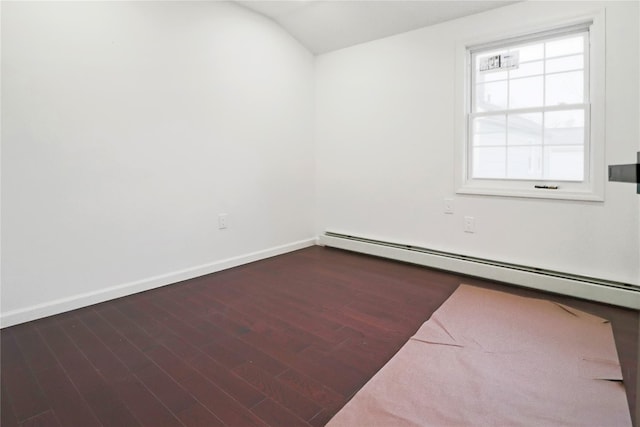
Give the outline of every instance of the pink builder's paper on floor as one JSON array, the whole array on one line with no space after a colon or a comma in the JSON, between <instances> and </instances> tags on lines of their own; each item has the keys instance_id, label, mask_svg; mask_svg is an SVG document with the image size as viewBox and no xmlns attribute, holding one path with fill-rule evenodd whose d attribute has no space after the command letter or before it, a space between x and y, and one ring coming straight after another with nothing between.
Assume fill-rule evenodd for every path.
<instances>
[{"instance_id":1,"label":"pink builder's paper on floor","mask_svg":"<svg viewBox=\"0 0 640 427\"><path fill-rule=\"evenodd\" d=\"M386 365L379 371L329 423L328 427L454 426L632 426L611 326L608 321L567 306L548 301L522 297L462 284Z\"/></svg>"}]
</instances>

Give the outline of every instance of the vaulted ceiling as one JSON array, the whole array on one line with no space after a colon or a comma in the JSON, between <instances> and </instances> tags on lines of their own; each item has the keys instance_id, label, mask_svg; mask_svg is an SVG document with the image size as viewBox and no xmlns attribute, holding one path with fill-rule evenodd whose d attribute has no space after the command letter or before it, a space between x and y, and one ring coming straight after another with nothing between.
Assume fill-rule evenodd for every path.
<instances>
[{"instance_id":1,"label":"vaulted ceiling","mask_svg":"<svg viewBox=\"0 0 640 427\"><path fill-rule=\"evenodd\" d=\"M236 0L242 5L270 18L279 24L313 53L319 54L404 32L507 5L516 2L503 0L493 1L476 0L472 1L444 0L392 0L380 1L358 0L335 0L331 1L313 0L264 1L252 0Z\"/></svg>"}]
</instances>

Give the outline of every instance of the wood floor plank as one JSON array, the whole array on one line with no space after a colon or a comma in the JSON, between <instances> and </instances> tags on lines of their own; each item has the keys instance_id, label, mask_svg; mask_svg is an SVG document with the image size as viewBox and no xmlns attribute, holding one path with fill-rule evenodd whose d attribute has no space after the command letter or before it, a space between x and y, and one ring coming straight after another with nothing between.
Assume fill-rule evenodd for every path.
<instances>
[{"instance_id":1,"label":"wood floor plank","mask_svg":"<svg viewBox=\"0 0 640 427\"><path fill-rule=\"evenodd\" d=\"M126 367L101 340L97 337L81 322L76 318L71 318L59 323L62 329L93 366L94 371L100 372L100 374L107 383L125 378L129 375L129 371Z\"/></svg>"},{"instance_id":2,"label":"wood floor plank","mask_svg":"<svg viewBox=\"0 0 640 427\"><path fill-rule=\"evenodd\" d=\"M37 380L46 398L48 405L54 412L62 425L100 426L100 423L84 399L71 382L35 328L26 328L16 335L16 340Z\"/></svg>"},{"instance_id":3,"label":"wood floor plank","mask_svg":"<svg viewBox=\"0 0 640 427\"><path fill-rule=\"evenodd\" d=\"M95 311L101 318L107 322L138 349L143 351L158 344L155 338L161 334L156 334L155 337L147 332L140 323L130 319L115 306L113 307L103 307L99 310Z\"/></svg>"},{"instance_id":4,"label":"wood floor plank","mask_svg":"<svg viewBox=\"0 0 640 427\"><path fill-rule=\"evenodd\" d=\"M210 342L210 338L205 334L199 331L191 325L185 322L180 318L156 305L152 299L145 301L140 301L135 308L138 312L146 315L162 326L163 329L168 330L175 334L184 338L197 347L205 345Z\"/></svg>"},{"instance_id":5,"label":"wood floor plank","mask_svg":"<svg viewBox=\"0 0 640 427\"><path fill-rule=\"evenodd\" d=\"M196 370L181 360L165 348L161 347L157 347L150 351L150 356L164 371L168 373L175 382L191 392L191 395L198 399L198 405L202 402L205 406L214 396L221 403L226 400L225 408L220 408L218 404L213 412L217 419L227 422L232 421L236 424L240 419L244 422L251 422L255 421L249 412L247 408L243 408L238 402L233 400L230 395L226 394L217 384L209 381Z\"/></svg>"},{"instance_id":6,"label":"wood floor plank","mask_svg":"<svg viewBox=\"0 0 640 427\"><path fill-rule=\"evenodd\" d=\"M288 368L282 363L260 350L232 336L222 333L215 337L213 344L205 348L206 353L213 356L214 351L208 350L212 347L221 346L239 356L237 357L245 361L251 361L266 371L274 375L277 375L285 371Z\"/></svg>"},{"instance_id":7,"label":"wood floor plank","mask_svg":"<svg viewBox=\"0 0 640 427\"><path fill-rule=\"evenodd\" d=\"M367 374L374 373L381 369L391 356L397 352L395 348L391 351L387 353L373 355L371 352L365 351L355 346L343 345L329 352L323 352L318 350L319 353L329 355L336 360L344 364L357 366L360 372Z\"/></svg>"},{"instance_id":8,"label":"wood floor plank","mask_svg":"<svg viewBox=\"0 0 640 427\"><path fill-rule=\"evenodd\" d=\"M191 364L201 375L224 390L228 394L248 409L261 401L266 397L261 392L246 381L232 372L227 370L217 362L211 358L201 353L196 358L192 359Z\"/></svg>"},{"instance_id":9,"label":"wood floor plank","mask_svg":"<svg viewBox=\"0 0 640 427\"><path fill-rule=\"evenodd\" d=\"M282 321L288 323L322 339L332 342L341 342L344 338L339 332L344 326L343 324L336 322L329 316L324 317L320 314L311 315L308 311L292 308L286 301L280 301L270 293L257 290L254 292L249 292L243 293L236 291L240 296L244 295L243 301L234 307L255 313L267 312Z\"/></svg>"},{"instance_id":10,"label":"wood floor plank","mask_svg":"<svg viewBox=\"0 0 640 427\"><path fill-rule=\"evenodd\" d=\"M202 404L211 409L214 413L225 425L232 426L263 427L267 425L260 419L218 387L200 375L192 375L183 379L183 383L190 391Z\"/></svg>"},{"instance_id":11,"label":"wood floor plank","mask_svg":"<svg viewBox=\"0 0 640 427\"><path fill-rule=\"evenodd\" d=\"M90 407L88 403L73 385L64 371L60 368L56 366L52 366L52 368L39 373L38 378L47 397L47 400L50 406L55 412L61 423L65 426L85 426L89 427L102 425Z\"/></svg>"},{"instance_id":12,"label":"wood floor plank","mask_svg":"<svg viewBox=\"0 0 640 427\"><path fill-rule=\"evenodd\" d=\"M191 395L166 373L156 365L152 364L136 373L135 375L156 397L160 401L175 415L195 404L195 400Z\"/></svg>"},{"instance_id":13,"label":"wood floor plank","mask_svg":"<svg viewBox=\"0 0 640 427\"><path fill-rule=\"evenodd\" d=\"M261 418L271 426L303 427L308 427L309 424L275 402L269 399L266 399L254 408L253 407L253 412Z\"/></svg>"},{"instance_id":14,"label":"wood floor plank","mask_svg":"<svg viewBox=\"0 0 640 427\"><path fill-rule=\"evenodd\" d=\"M111 330L98 329L102 333L99 338L79 319L83 318L95 326L104 326L96 316L86 309L74 318L69 318L61 323L63 329L92 364L96 370L100 372L105 381L124 405L128 407L133 416L142 424L152 421L161 425L180 425L179 421L172 414L168 412L154 396L144 388L115 353L126 341L113 335ZM134 372L151 363L143 354L133 347L127 347L126 358L134 357ZM111 341L114 346L110 347L104 344L102 340Z\"/></svg>"},{"instance_id":15,"label":"wood floor plank","mask_svg":"<svg viewBox=\"0 0 640 427\"><path fill-rule=\"evenodd\" d=\"M335 413L335 411L331 410L324 409L313 417L309 422L310 425L314 427L321 427L326 425L331 419Z\"/></svg>"},{"instance_id":16,"label":"wood floor plank","mask_svg":"<svg viewBox=\"0 0 640 427\"><path fill-rule=\"evenodd\" d=\"M182 411L179 416L185 426L198 427L214 427L223 425L219 419L203 406L199 404L200 405L194 405Z\"/></svg>"},{"instance_id":17,"label":"wood floor plank","mask_svg":"<svg viewBox=\"0 0 640 427\"><path fill-rule=\"evenodd\" d=\"M183 426L183 423L160 402L138 379L132 375L114 383L113 387L116 393L124 402L131 402L130 408L133 414L140 423L145 426L162 426L166 427L175 426ZM82 424L73 424L77 426Z\"/></svg>"},{"instance_id":18,"label":"wood floor plank","mask_svg":"<svg viewBox=\"0 0 640 427\"><path fill-rule=\"evenodd\" d=\"M29 368L23 355L15 339L13 331L9 330L2 331L0 346L1 350L2 370L2 379L11 402L12 412L18 422L21 422L29 418L42 413L48 410L49 406L40 387L33 374Z\"/></svg>"},{"instance_id":19,"label":"wood floor plank","mask_svg":"<svg viewBox=\"0 0 640 427\"><path fill-rule=\"evenodd\" d=\"M226 310L222 313L216 313L209 316L210 321L228 330L229 319L244 328L229 331L235 335L246 331L246 329L257 332L261 332L269 328L273 328L277 330L287 330L289 333L299 335L306 335L306 338L312 341L320 341L330 347L344 340L345 336L341 334L340 329L331 329L319 322L311 326L292 321L285 316L279 316L277 312L261 308L254 304L248 297L239 302L235 303L233 307Z\"/></svg>"},{"instance_id":20,"label":"wood floor plank","mask_svg":"<svg viewBox=\"0 0 640 427\"><path fill-rule=\"evenodd\" d=\"M331 390L321 383L293 369L290 369L278 376L278 379L292 388L302 395L317 403L320 407L334 409L344 404L344 397Z\"/></svg>"},{"instance_id":21,"label":"wood floor plank","mask_svg":"<svg viewBox=\"0 0 640 427\"><path fill-rule=\"evenodd\" d=\"M246 357L217 343L214 343L209 345L202 348L202 351L218 363L223 366L230 370L244 363L247 359Z\"/></svg>"},{"instance_id":22,"label":"wood floor plank","mask_svg":"<svg viewBox=\"0 0 640 427\"><path fill-rule=\"evenodd\" d=\"M26 420L19 425L22 427L62 427L62 425L55 414L51 409L45 412L32 417Z\"/></svg>"},{"instance_id":23,"label":"wood floor plank","mask_svg":"<svg viewBox=\"0 0 640 427\"><path fill-rule=\"evenodd\" d=\"M92 310L89 310L78 316L78 320L100 340L104 345L104 347L108 348L129 371L134 372L147 366L151 363L141 350L137 348L122 334L96 312Z\"/></svg>"},{"instance_id":24,"label":"wood floor plank","mask_svg":"<svg viewBox=\"0 0 640 427\"><path fill-rule=\"evenodd\" d=\"M35 374L44 370L50 369L53 358L53 356L40 337L36 328L30 323L19 325L11 329L15 342L20 350L20 352L31 371ZM9 363L6 359L3 363Z\"/></svg>"},{"instance_id":25,"label":"wood floor plank","mask_svg":"<svg viewBox=\"0 0 640 427\"><path fill-rule=\"evenodd\" d=\"M139 425L139 423L124 404L117 397L114 392L106 383L102 376L91 364L84 355L56 323L50 323L40 329L40 333L69 378L89 405L102 424L106 426L132 426Z\"/></svg>"},{"instance_id":26,"label":"wood floor plank","mask_svg":"<svg viewBox=\"0 0 640 427\"><path fill-rule=\"evenodd\" d=\"M236 373L275 402L286 408L304 420L309 420L323 408L276 378L263 371L259 368L251 364L247 363L234 369L235 374Z\"/></svg>"},{"instance_id":27,"label":"wood floor plank","mask_svg":"<svg viewBox=\"0 0 640 427\"><path fill-rule=\"evenodd\" d=\"M302 353L300 358L295 361L293 368L301 371L318 381L322 382L330 388L345 397L351 397L366 381L366 377L359 367L354 364L348 365L337 360L329 355L324 354L313 349L307 349Z\"/></svg>"},{"instance_id":28,"label":"wood floor plank","mask_svg":"<svg viewBox=\"0 0 640 427\"><path fill-rule=\"evenodd\" d=\"M308 341L304 341L287 334L283 331L274 330L270 328L266 328L260 332L250 331L244 334L239 334L239 339L259 349L279 361L286 361L289 357L294 357L312 344Z\"/></svg>"},{"instance_id":29,"label":"wood floor plank","mask_svg":"<svg viewBox=\"0 0 640 427\"><path fill-rule=\"evenodd\" d=\"M2 384L0 391L0 425L7 427L14 427L18 426L18 421L13 410L11 403L11 396L5 386L6 382L6 378Z\"/></svg>"},{"instance_id":30,"label":"wood floor plank","mask_svg":"<svg viewBox=\"0 0 640 427\"><path fill-rule=\"evenodd\" d=\"M125 299L117 306L117 310L127 318L131 322L136 325L137 328L136 333L140 330L144 331L145 335L137 338L141 339L146 336L155 339L150 342L150 347L157 344L154 340L158 337L163 336L166 332L167 327L146 312L142 307L150 305L149 296L145 294L139 295L135 295L130 299Z\"/></svg>"},{"instance_id":31,"label":"wood floor plank","mask_svg":"<svg viewBox=\"0 0 640 427\"><path fill-rule=\"evenodd\" d=\"M333 339L337 330L346 325L363 332L374 331L378 334L384 334L397 336L400 332L400 328L393 324L385 323L370 316L349 308L345 304L338 310L331 310L321 309L313 311L303 302L284 293L280 293L278 289L271 292L261 289L255 289L246 297L251 300L257 300L261 304L282 317L293 318L297 325L317 335L329 340ZM421 322L415 321L415 330ZM384 324L383 329L377 326Z\"/></svg>"}]
</instances>

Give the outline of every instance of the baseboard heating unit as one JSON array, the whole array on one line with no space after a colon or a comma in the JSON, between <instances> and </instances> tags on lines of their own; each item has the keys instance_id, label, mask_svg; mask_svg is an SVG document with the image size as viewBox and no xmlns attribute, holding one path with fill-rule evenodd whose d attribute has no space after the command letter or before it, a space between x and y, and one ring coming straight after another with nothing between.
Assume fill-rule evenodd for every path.
<instances>
[{"instance_id":1,"label":"baseboard heating unit","mask_svg":"<svg viewBox=\"0 0 640 427\"><path fill-rule=\"evenodd\" d=\"M415 246L331 232L326 232L317 239L320 245L362 253L419 265L516 285L610 304L640 310L640 287L635 285L542 269L472 257Z\"/></svg>"}]
</instances>

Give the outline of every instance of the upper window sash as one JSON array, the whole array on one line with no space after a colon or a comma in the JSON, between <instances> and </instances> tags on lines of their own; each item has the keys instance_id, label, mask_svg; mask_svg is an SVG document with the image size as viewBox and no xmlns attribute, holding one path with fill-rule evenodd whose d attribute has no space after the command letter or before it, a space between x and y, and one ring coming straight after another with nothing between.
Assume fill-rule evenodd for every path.
<instances>
[{"instance_id":1,"label":"upper window sash","mask_svg":"<svg viewBox=\"0 0 640 427\"><path fill-rule=\"evenodd\" d=\"M556 106L568 106L568 104L545 105L546 87L546 77L571 72L583 71L583 102L575 103L575 105L585 107L590 103L590 75L589 71L590 59L590 38L589 27L591 21L569 27L536 33L530 36L515 37L496 42L468 47L468 51L470 78L470 83L469 87L470 95L467 114L475 114L484 113L484 111L477 111L477 91L478 85L484 85L502 82L511 82L529 78L542 77L543 83L542 91L543 101L540 105L525 108L508 106L508 108L489 110L496 113L520 110L541 111L548 110ZM495 51L505 51L515 47L521 48L537 44L542 42L547 43L567 38L576 35L583 35L583 52L560 55L548 56L546 52L538 59L520 62L519 65L541 62L542 72L519 77L511 77L510 70L494 71L494 73L504 73L506 77L478 83L477 78L479 73L476 67L476 58L484 53ZM550 59L554 60L582 55L581 67L548 72L547 63ZM507 104L509 104L509 93L507 93Z\"/></svg>"}]
</instances>

